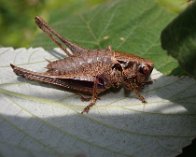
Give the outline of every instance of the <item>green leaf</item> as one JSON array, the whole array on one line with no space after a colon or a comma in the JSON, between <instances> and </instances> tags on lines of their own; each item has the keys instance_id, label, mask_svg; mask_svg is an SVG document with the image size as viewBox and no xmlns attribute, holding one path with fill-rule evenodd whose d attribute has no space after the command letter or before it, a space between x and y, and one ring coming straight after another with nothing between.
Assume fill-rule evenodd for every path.
<instances>
[{"instance_id":1,"label":"green leaf","mask_svg":"<svg viewBox=\"0 0 196 157\"><path fill-rule=\"evenodd\" d=\"M168 53L177 59L182 68L191 75L196 78L196 61L195 63L196 57L196 23L195 19L196 15L196 2L195 2L181 14L175 19L163 30L161 38L162 40L162 47L167 50Z\"/></svg>"},{"instance_id":2,"label":"green leaf","mask_svg":"<svg viewBox=\"0 0 196 157\"><path fill-rule=\"evenodd\" d=\"M57 31L65 37L79 44L84 47L91 48L105 48L111 44L114 50L124 51L128 53L133 53L143 57L151 59L155 63L155 67L162 72L166 74L171 73L174 69L178 67L176 60L164 53L161 47L160 42L160 35L162 30L176 15L175 13L169 12L164 8L160 2L149 0L136 0L138 1L130 0L116 0L114 1L110 1L91 9L87 8L85 11L74 12L70 13L65 11L54 13L52 15L51 21L48 23ZM40 46L51 50L54 46L47 36L40 34L32 45L36 47Z\"/></svg>"},{"instance_id":3,"label":"green leaf","mask_svg":"<svg viewBox=\"0 0 196 157\"><path fill-rule=\"evenodd\" d=\"M193 2L191 1L193 0L157 0L157 2L158 2L169 11L178 13L184 10L187 6L188 5Z\"/></svg>"},{"instance_id":4,"label":"green leaf","mask_svg":"<svg viewBox=\"0 0 196 157\"><path fill-rule=\"evenodd\" d=\"M148 103L143 104L133 95L125 96L123 90L114 93L110 92L102 96L88 114L81 115L80 112L89 103L81 101L78 95L65 91L58 90L46 85L28 81L16 76L8 64L12 63L22 67L36 71L44 71L47 64L46 59L55 60L57 56L64 56L64 54L57 49L48 52L40 48L34 49L23 49L1 48L0 51L0 108L0 154L3 156L14 156L18 157L29 156L45 156L49 157L64 156L77 157L75 156L114 157L124 157L133 156L138 157L142 156L149 157L153 156L166 157L171 157L175 156L181 152L183 147L191 143L191 140L196 137L196 84L195 80L185 77L168 77L155 70L152 73L153 84L146 87L142 93L145 97Z\"/></svg>"}]
</instances>

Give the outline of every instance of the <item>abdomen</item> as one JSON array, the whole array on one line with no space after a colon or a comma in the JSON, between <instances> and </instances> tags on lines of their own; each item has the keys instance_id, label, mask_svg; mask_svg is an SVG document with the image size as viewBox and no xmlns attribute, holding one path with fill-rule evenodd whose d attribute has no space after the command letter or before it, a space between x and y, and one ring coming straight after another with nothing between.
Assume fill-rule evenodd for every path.
<instances>
[{"instance_id":1,"label":"abdomen","mask_svg":"<svg viewBox=\"0 0 196 157\"><path fill-rule=\"evenodd\" d=\"M107 69L104 69L110 67L112 63L111 58L111 52L107 51L99 51L93 50L95 51L85 52L79 56L73 56L65 58L64 59L55 61L48 64L47 67L48 68L50 72L54 72L56 74L62 75L66 74L70 74L86 75L90 75L90 74L94 75L98 72L100 73L105 70Z\"/></svg>"}]
</instances>

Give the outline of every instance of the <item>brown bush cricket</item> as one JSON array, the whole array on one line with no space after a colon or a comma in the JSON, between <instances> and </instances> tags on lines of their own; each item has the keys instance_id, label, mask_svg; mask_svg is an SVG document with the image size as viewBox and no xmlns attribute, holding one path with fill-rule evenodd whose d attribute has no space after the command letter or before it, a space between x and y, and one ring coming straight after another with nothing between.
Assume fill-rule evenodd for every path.
<instances>
[{"instance_id":1,"label":"brown bush cricket","mask_svg":"<svg viewBox=\"0 0 196 157\"><path fill-rule=\"evenodd\" d=\"M114 88L124 87L127 91L133 91L142 102L146 102L144 98L140 93L141 89L146 85L152 83L152 81L148 81L150 75L153 69L153 63L150 61L139 57L134 55L121 53L116 51L113 51L110 46L106 49L100 50L91 50L80 47L64 38L50 27L48 25L42 18L37 16L35 17L35 21L39 28L47 34L51 40L59 46L68 56L63 59L58 60L51 62L47 65L47 71L40 73L27 70L16 66L12 64L10 64L17 76L21 76L29 80L37 81L52 84L61 87L65 89L70 90L84 94L93 95L89 98L82 98L90 101L89 105L83 109L82 113L88 112L91 107L95 104L99 94L113 87Z\"/></svg>"}]
</instances>

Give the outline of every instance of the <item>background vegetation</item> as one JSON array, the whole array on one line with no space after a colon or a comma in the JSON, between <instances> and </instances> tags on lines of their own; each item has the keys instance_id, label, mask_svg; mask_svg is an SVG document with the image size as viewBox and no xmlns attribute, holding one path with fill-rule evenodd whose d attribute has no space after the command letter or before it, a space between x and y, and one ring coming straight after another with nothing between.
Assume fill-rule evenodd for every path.
<instances>
[{"instance_id":1,"label":"background vegetation","mask_svg":"<svg viewBox=\"0 0 196 157\"><path fill-rule=\"evenodd\" d=\"M105 0L50 0L26 0L14 1L0 0L0 35L1 33L0 40L0 46L11 46L16 48L17 47L29 47L30 44L34 38L36 33L37 33L37 27L34 23L34 17L38 15L40 15L47 19L49 18L52 12L55 12L63 8L68 8L74 4L79 4L83 3L84 6L89 7L100 3L104 1ZM78 7L77 11L78 10L79 10L83 7Z\"/></svg>"}]
</instances>

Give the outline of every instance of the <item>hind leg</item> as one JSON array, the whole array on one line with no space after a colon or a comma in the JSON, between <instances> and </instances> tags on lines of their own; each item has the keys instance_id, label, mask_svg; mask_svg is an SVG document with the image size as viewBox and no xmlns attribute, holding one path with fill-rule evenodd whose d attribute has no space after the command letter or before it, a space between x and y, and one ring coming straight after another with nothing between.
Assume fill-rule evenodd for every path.
<instances>
[{"instance_id":1,"label":"hind leg","mask_svg":"<svg viewBox=\"0 0 196 157\"><path fill-rule=\"evenodd\" d=\"M82 52L86 51L86 49L79 46L74 43L73 43L68 40L64 38L58 33L47 24L48 23L44 21L41 17L37 16L35 18L36 25L37 24L42 31L46 33L53 42L57 45L69 56L81 54ZM66 48L68 47L69 49Z\"/></svg>"}]
</instances>

